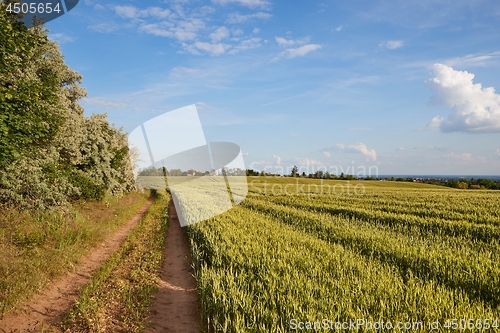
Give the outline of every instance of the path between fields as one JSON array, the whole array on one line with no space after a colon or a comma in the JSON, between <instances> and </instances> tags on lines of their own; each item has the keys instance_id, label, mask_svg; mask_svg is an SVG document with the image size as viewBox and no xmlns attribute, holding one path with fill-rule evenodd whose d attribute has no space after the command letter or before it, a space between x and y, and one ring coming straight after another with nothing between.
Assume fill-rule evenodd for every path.
<instances>
[{"instance_id":1,"label":"path between fields","mask_svg":"<svg viewBox=\"0 0 500 333\"><path fill-rule=\"evenodd\" d=\"M41 332L44 323L53 325L63 320L66 312L69 311L74 302L78 297L78 291L89 281L93 274L114 251L118 250L131 230L135 228L140 220L148 210L154 199L150 198L147 203L142 206L136 215L120 228L109 238L87 255L82 258L76 269L60 279L55 281L45 290L39 294L35 295L30 301L21 306L21 310L16 313L6 314L0 322L0 332L12 333L23 332Z\"/></svg>"},{"instance_id":2,"label":"path between fields","mask_svg":"<svg viewBox=\"0 0 500 333\"><path fill-rule=\"evenodd\" d=\"M154 301L149 319L154 326L147 332L156 332L195 333L200 331L200 321L198 296L196 288L196 281L192 275L191 260L189 252L189 246L185 230L180 225L172 199L169 204L169 215L170 217L166 241L166 245L164 262L161 271L161 277L160 288L154 297Z\"/></svg>"}]
</instances>

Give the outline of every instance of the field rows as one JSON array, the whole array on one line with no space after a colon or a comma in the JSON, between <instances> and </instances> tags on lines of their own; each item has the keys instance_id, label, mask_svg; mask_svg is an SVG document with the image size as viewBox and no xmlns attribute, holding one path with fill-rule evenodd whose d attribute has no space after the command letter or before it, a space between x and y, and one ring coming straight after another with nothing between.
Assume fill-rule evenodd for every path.
<instances>
[{"instance_id":1,"label":"field rows","mask_svg":"<svg viewBox=\"0 0 500 333\"><path fill-rule=\"evenodd\" d=\"M265 332L270 331L281 332L290 331L290 320L315 321L326 319L343 321L353 319L404 321L411 320L432 321L450 318L500 318L500 228L493 218L498 212L498 195L491 192L461 191L424 186L415 191L415 185L370 185L366 182L366 193L361 196L334 196L323 194L283 195L253 189L245 201L225 214L189 227L189 233L205 323L217 331L230 332L250 331ZM275 180L273 184L293 184L294 180ZM471 218L475 213L485 220L475 224ZM475 209L465 210L461 200L465 200ZM410 214L413 208L421 210L416 214Z\"/></svg>"}]
</instances>

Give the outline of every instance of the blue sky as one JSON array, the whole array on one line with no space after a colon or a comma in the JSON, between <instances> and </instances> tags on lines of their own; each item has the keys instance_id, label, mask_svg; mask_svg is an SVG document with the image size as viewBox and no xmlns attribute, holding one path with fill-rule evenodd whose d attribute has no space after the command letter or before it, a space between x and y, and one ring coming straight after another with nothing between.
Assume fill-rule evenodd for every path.
<instances>
[{"instance_id":1,"label":"blue sky","mask_svg":"<svg viewBox=\"0 0 500 333\"><path fill-rule=\"evenodd\" d=\"M382 174L437 174L500 175L500 96L494 89L500 89L500 1L429 0L385 1L287 1L253 0L112 1L82 0L71 12L47 24L51 38L59 42L67 63L84 76L83 85L90 95L82 102L87 114L107 112L111 122L130 131L145 121L170 110L196 103L208 141L227 141L240 144L247 165L261 170L264 166L286 167L290 165L344 169L354 166L359 170L373 166Z\"/></svg>"}]
</instances>

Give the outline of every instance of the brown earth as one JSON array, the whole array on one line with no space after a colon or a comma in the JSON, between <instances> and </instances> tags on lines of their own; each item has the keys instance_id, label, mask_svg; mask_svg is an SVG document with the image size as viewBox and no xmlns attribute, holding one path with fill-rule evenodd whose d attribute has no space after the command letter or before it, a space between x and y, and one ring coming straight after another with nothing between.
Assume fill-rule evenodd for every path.
<instances>
[{"instance_id":1,"label":"brown earth","mask_svg":"<svg viewBox=\"0 0 500 333\"><path fill-rule=\"evenodd\" d=\"M113 235L83 258L73 272L71 272L64 277L54 282L43 292L34 296L30 301L20 307L20 309L14 313L6 314L0 321L0 332L8 333L21 332L42 332L45 326L56 324L62 320L65 314L71 307L78 296L78 292L90 279L93 274L114 251L118 250L131 230L135 228L140 220L145 215L153 201L151 197L146 204L139 210L137 214L124 225L117 230Z\"/></svg>"},{"instance_id":2,"label":"brown earth","mask_svg":"<svg viewBox=\"0 0 500 333\"><path fill-rule=\"evenodd\" d=\"M164 263L161 269L161 277L160 288L154 297L154 303L150 311L149 321L154 325L148 332L159 332L166 333L170 332L181 333L193 333L200 332L200 316L198 302L198 296L196 288L196 281L192 275L191 260L189 253L189 245L185 231L180 225L173 201L170 201L169 208L169 213L170 217L167 237Z\"/></svg>"}]
</instances>

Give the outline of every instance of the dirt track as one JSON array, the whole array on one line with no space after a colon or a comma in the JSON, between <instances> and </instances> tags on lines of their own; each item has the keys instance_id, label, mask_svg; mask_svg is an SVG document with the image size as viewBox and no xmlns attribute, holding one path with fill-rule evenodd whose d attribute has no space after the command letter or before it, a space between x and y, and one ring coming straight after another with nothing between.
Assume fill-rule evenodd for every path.
<instances>
[{"instance_id":1,"label":"dirt track","mask_svg":"<svg viewBox=\"0 0 500 333\"><path fill-rule=\"evenodd\" d=\"M41 332L43 328L43 324L55 324L62 320L64 315L71 307L78 296L78 292L89 280L92 275L115 250L119 249L122 244L131 230L135 228L140 220L148 210L153 201L152 197L139 211L137 214L118 230L100 246L84 257L74 271L53 283L43 292L34 296L32 300L22 306L20 311L15 314L6 314L0 322L0 332L11 333L16 332Z\"/></svg>"},{"instance_id":2,"label":"dirt track","mask_svg":"<svg viewBox=\"0 0 500 333\"><path fill-rule=\"evenodd\" d=\"M189 246L185 230L180 226L173 202L170 200L169 209L170 220L166 242L165 259L161 271L162 280L160 284L160 289L156 295L149 320L153 322L153 327L147 332L158 332L195 333L200 331L200 319L198 303L198 297L196 289L196 282L192 274L191 261L189 255Z\"/></svg>"}]
</instances>

